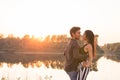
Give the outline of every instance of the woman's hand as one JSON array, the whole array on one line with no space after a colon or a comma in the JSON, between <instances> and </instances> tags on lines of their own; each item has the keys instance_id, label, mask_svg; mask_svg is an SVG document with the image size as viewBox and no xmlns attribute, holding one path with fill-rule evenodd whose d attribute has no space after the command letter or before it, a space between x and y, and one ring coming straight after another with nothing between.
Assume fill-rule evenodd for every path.
<instances>
[{"instance_id":1,"label":"woman's hand","mask_svg":"<svg viewBox=\"0 0 120 80\"><path fill-rule=\"evenodd\" d=\"M82 66L85 67L86 67L86 62L84 62L86 61L82 62Z\"/></svg>"},{"instance_id":2,"label":"woman's hand","mask_svg":"<svg viewBox=\"0 0 120 80\"><path fill-rule=\"evenodd\" d=\"M88 62L86 62L86 67L90 67L91 64Z\"/></svg>"},{"instance_id":3,"label":"woman's hand","mask_svg":"<svg viewBox=\"0 0 120 80\"><path fill-rule=\"evenodd\" d=\"M86 61L82 62L83 67L90 67L91 64L88 62L84 62Z\"/></svg>"}]
</instances>

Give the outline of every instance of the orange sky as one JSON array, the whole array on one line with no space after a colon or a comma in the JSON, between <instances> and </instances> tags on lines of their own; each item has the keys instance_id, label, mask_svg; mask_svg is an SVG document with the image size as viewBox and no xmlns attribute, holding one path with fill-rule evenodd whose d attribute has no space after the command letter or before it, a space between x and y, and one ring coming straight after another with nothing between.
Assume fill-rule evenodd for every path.
<instances>
[{"instance_id":1,"label":"orange sky","mask_svg":"<svg viewBox=\"0 0 120 80\"><path fill-rule=\"evenodd\" d=\"M120 40L120 21L119 23L120 19L120 1L118 0L0 0L0 33L6 34L13 34L19 36L23 36L24 34L28 34L37 36L43 36L55 34L68 34L69 36L69 29L73 26L80 26L81 28L81 32L83 33L86 29L90 29L93 30L94 33L100 35L99 40L99 44L102 45L106 43L108 43L119 42Z\"/></svg>"}]
</instances>

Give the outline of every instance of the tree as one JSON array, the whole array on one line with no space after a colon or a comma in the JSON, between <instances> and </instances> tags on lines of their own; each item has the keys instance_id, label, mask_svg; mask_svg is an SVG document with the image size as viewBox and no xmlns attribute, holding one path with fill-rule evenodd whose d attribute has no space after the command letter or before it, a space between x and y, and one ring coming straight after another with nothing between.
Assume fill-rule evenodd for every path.
<instances>
[{"instance_id":1,"label":"tree","mask_svg":"<svg viewBox=\"0 0 120 80\"><path fill-rule=\"evenodd\" d=\"M52 42L56 42L57 40L57 36L56 35L52 35L51 40Z\"/></svg>"},{"instance_id":2,"label":"tree","mask_svg":"<svg viewBox=\"0 0 120 80\"><path fill-rule=\"evenodd\" d=\"M50 42L51 38L50 40L50 35L49 35L45 37L44 41L46 42Z\"/></svg>"},{"instance_id":3,"label":"tree","mask_svg":"<svg viewBox=\"0 0 120 80\"><path fill-rule=\"evenodd\" d=\"M3 39L4 35L2 34L0 34L0 39Z\"/></svg>"}]
</instances>

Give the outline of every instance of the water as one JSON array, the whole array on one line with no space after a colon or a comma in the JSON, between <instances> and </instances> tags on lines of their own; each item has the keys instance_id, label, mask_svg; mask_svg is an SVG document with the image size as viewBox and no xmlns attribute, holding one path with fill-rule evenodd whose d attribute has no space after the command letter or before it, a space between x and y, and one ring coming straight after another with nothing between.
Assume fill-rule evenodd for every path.
<instances>
[{"instance_id":1,"label":"water","mask_svg":"<svg viewBox=\"0 0 120 80\"><path fill-rule=\"evenodd\" d=\"M60 69L54 69L49 66L49 68L48 68L42 63L38 63L42 65L40 67L34 66L33 68L30 64L27 68L22 65L21 63L17 64L10 64L2 63L0 69L0 80L69 80L69 78L65 71ZM119 70L120 66L120 63L113 61L109 59L107 59L104 57L103 57L99 59L97 63L98 63L98 70L97 72L91 71L88 76L87 79L88 80L120 80L120 68Z\"/></svg>"},{"instance_id":2,"label":"water","mask_svg":"<svg viewBox=\"0 0 120 80\"><path fill-rule=\"evenodd\" d=\"M64 70L58 69L54 69L49 66L49 68L47 68L43 63L39 63L41 64L41 67L39 67L35 66L34 69L31 65L27 68L25 68L21 63L17 64L14 64L10 66L9 64L3 63L2 65L1 63L0 74L0 80L61 80L66 79L64 80L69 80L69 78L67 74L66 74Z\"/></svg>"},{"instance_id":3,"label":"water","mask_svg":"<svg viewBox=\"0 0 120 80\"><path fill-rule=\"evenodd\" d=\"M120 74L119 76L120 72L120 63L113 61L109 59L107 59L104 57L103 57L99 59L98 62L98 71L96 72L93 71L91 72L90 73L88 76L87 80L120 80Z\"/></svg>"}]
</instances>

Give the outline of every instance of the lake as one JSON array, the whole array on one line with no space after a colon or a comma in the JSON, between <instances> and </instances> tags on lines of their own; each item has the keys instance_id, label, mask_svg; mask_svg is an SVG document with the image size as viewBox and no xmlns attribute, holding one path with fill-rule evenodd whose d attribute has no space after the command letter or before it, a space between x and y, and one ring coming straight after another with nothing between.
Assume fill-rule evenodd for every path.
<instances>
[{"instance_id":1,"label":"lake","mask_svg":"<svg viewBox=\"0 0 120 80\"><path fill-rule=\"evenodd\" d=\"M0 65L0 80L69 80L69 78L65 71L62 69L55 68L53 69L50 64L49 66L48 64L49 68L45 66L43 62L39 61L38 62L34 64L34 62L31 66L31 64L28 64L28 67L24 67L21 63L16 64L12 64L2 63ZM106 57L102 57L97 61L97 65L98 71L91 71L88 76L87 79L88 80L120 80L120 63L115 61L113 61L110 59L104 58ZM36 66L37 63L40 66Z\"/></svg>"}]
</instances>

